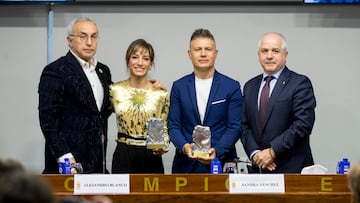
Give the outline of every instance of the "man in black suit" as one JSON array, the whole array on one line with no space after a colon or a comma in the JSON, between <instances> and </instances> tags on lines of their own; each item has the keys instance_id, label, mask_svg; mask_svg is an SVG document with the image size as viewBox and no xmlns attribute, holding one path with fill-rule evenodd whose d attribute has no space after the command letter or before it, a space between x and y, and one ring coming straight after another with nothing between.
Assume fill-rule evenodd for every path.
<instances>
[{"instance_id":1,"label":"man in black suit","mask_svg":"<svg viewBox=\"0 0 360 203\"><path fill-rule=\"evenodd\" d=\"M39 97L39 116L41 129L45 138L45 167L42 173L59 173L58 162L63 162L64 158L69 158L71 163L81 163L84 173L106 173L106 166L105 159L107 139L107 120L111 113L111 109L109 99L109 85L112 83L110 70L107 66L97 61L94 57L96 52L99 34L96 24L91 19L80 17L71 22L68 27L68 32L67 41L70 49L66 56L61 57L45 67L42 73L38 89ZM72 173L80 172L72 169Z\"/></svg>"},{"instance_id":2,"label":"man in black suit","mask_svg":"<svg viewBox=\"0 0 360 203\"><path fill-rule=\"evenodd\" d=\"M315 112L316 102L312 85L308 77L296 73L288 69L286 62L288 52L285 38L279 33L266 33L262 37L259 43L258 56L264 72L248 81L244 86L243 113L242 127L243 133L241 138L245 151L252 161L253 165L250 169L250 173L262 172L269 173L300 173L302 168L314 164L309 141L311 132L315 121ZM267 94L268 101L265 110L259 111L262 102L260 98L262 90L265 85L267 76L271 77Z\"/></svg>"}]
</instances>

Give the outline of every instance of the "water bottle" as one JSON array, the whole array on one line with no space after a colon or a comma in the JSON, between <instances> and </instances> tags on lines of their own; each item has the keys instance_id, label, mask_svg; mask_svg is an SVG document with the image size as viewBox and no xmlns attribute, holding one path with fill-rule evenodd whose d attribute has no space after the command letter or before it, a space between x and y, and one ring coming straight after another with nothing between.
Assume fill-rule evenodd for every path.
<instances>
[{"instance_id":1,"label":"water bottle","mask_svg":"<svg viewBox=\"0 0 360 203\"><path fill-rule=\"evenodd\" d=\"M59 165L59 173L62 174L71 174L71 164L69 158L64 158L64 162L60 162Z\"/></svg>"},{"instance_id":2,"label":"water bottle","mask_svg":"<svg viewBox=\"0 0 360 203\"><path fill-rule=\"evenodd\" d=\"M342 161L338 161L337 163L336 172L338 174L343 174L343 166Z\"/></svg>"},{"instance_id":3,"label":"water bottle","mask_svg":"<svg viewBox=\"0 0 360 203\"><path fill-rule=\"evenodd\" d=\"M348 171L350 167L350 163L348 159L349 158L343 158L342 160L338 162L337 167L337 174L347 174Z\"/></svg>"},{"instance_id":4,"label":"water bottle","mask_svg":"<svg viewBox=\"0 0 360 203\"><path fill-rule=\"evenodd\" d=\"M218 158L216 158L211 162L210 169L211 174L221 174L222 172L222 168L221 163Z\"/></svg>"},{"instance_id":5,"label":"water bottle","mask_svg":"<svg viewBox=\"0 0 360 203\"><path fill-rule=\"evenodd\" d=\"M342 162L343 168L343 173L346 174L347 174L349 169L350 169L350 163L348 159L349 158L343 158Z\"/></svg>"}]
</instances>

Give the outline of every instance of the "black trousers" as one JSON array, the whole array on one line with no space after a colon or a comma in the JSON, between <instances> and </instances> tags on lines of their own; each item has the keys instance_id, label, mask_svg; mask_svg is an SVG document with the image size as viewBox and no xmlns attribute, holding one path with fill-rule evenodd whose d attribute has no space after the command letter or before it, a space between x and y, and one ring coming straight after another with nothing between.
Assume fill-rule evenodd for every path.
<instances>
[{"instance_id":1,"label":"black trousers","mask_svg":"<svg viewBox=\"0 0 360 203\"><path fill-rule=\"evenodd\" d=\"M115 151L113 155L112 166L112 173L127 173L131 174L150 173L164 173L164 168L162 158L161 156L154 155L152 151L148 149L144 146L140 146L128 145L124 143L119 143L118 141Z\"/></svg>"}]
</instances>

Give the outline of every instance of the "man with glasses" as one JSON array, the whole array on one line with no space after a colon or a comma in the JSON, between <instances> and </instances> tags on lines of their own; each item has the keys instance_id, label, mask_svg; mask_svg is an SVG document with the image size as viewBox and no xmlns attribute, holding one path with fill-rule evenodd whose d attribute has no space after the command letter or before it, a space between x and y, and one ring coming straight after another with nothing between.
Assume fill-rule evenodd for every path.
<instances>
[{"instance_id":1,"label":"man with glasses","mask_svg":"<svg viewBox=\"0 0 360 203\"><path fill-rule=\"evenodd\" d=\"M106 169L105 156L107 140L107 121L111 111L109 99L109 85L112 83L110 70L107 66L97 61L94 57L96 52L99 35L96 24L91 19L82 17L74 20L69 24L68 29L67 42L70 49L66 55L47 65L42 72L38 89L39 97L39 116L41 129L45 138L45 168L43 173L59 173L59 163L68 158L73 166L72 173L78 173L83 171L85 173L106 173Z\"/></svg>"}]
</instances>

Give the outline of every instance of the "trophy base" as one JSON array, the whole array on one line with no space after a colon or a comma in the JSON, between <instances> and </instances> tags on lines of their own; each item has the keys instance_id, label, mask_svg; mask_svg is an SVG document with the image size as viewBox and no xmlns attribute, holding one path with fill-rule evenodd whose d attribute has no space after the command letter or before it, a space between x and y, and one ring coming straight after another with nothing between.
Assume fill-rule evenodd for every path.
<instances>
[{"instance_id":1,"label":"trophy base","mask_svg":"<svg viewBox=\"0 0 360 203\"><path fill-rule=\"evenodd\" d=\"M193 152L193 156L202 157L208 157L209 155L207 152L195 151Z\"/></svg>"},{"instance_id":2,"label":"trophy base","mask_svg":"<svg viewBox=\"0 0 360 203\"><path fill-rule=\"evenodd\" d=\"M164 144L147 144L147 149L160 149L164 147Z\"/></svg>"}]
</instances>

